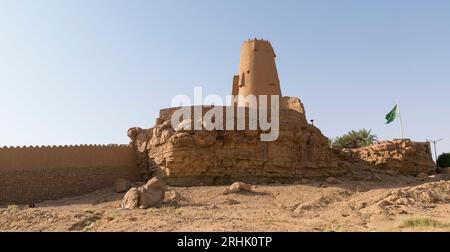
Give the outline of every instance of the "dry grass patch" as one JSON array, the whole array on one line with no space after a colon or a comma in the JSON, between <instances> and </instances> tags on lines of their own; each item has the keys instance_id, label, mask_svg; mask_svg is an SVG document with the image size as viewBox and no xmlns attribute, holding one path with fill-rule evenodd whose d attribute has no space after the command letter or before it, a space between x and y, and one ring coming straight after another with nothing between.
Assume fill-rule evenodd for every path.
<instances>
[{"instance_id":1,"label":"dry grass patch","mask_svg":"<svg viewBox=\"0 0 450 252\"><path fill-rule=\"evenodd\" d=\"M414 219L409 219L403 222L403 224L399 227L402 228L426 228L430 227L437 228L443 228L450 227L450 225L449 224L445 224L433 219L429 218L412 218Z\"/></svg>"}]
</instances>

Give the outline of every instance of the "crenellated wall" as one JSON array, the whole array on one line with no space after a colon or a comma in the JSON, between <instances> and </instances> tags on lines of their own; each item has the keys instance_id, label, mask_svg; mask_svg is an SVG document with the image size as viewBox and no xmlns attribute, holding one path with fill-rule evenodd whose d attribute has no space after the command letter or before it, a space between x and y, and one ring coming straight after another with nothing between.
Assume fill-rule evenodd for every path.
<instances>
[{"instance_id":1,"label":"crenellated wall","mask_svg":"<svg viewBox=\"0 0 450 252\"><path fill-rule=\"evenodd\" d=\"M138 179L135 149L128 145L81 145L79 146L6 147L0 148L0 204L24 203L28 204L50 199L55 199L78 195L111 186L117 178Z\"/></svg>"}]
</instances>

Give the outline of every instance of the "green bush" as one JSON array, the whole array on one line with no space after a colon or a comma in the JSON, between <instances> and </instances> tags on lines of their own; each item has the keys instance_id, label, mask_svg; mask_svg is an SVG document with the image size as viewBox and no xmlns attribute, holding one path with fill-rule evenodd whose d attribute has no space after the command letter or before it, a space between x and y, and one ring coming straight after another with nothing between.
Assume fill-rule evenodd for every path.
<instances>
[{"instance_id":1,"label":"green bush","mask_svg":"<svg viewBox=\"0 0 450 252\"><path fill-rule=\"evenodd\" d=\"M437 166L441 168L445 168L450 167L450 153L445 153L441 154L438 158L437 162Z\"/></svg>"},{"instance_id":2,"label":"green bush","mask_svg":"<svg viewBox=\"0 0 450 252\"><path fill-rule=\"evenodd\" d=\"M342 136L336 138L331 142L332 147L337 148L358 148L368 146L372 144L377 140L377 136L374 134L372 134L371 130L363 129L362 129L358 131L353 130Z\"/></svg>"}]
</instances>

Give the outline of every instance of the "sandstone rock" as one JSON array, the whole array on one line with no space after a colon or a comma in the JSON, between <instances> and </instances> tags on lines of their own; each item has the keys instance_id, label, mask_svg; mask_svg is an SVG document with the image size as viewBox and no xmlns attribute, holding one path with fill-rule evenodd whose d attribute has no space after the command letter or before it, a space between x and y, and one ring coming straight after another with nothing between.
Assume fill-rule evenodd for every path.
<instances>
[{"instance_id":1,"label":"sandstone rock","mask_svg":"<svg viewBox=\"0 0 450 252\"><path fill-rule=\"evenodd\" d=\"M175 134L170 138L170 142L174 147L181 146L193 146L194 144L194 140L191 134L184 132L179 132ZM149 155L153 156L152 154Z\"/></svg>"},{"instance_id":2,"label":"sandstone rock","mask_svg":"<svg viewBox=\"0 0 450 252\"><path fill-rule=\"evenodd\" d=\"M400 140L384 141L365 147L357 149L345 149L341 151L348 155L345 159L355 163L363 161L368 166L379 169L390 170L391 175L395 176L398 174L392 174L398 172L411 175L417 175L420 173L429 173L436 170L434 162L431 155L431 149L429 143L415 142L405 139Z\"/></svg>"},{"instance_id":3,"label":"sandstone rock","mask_svg":"<svg viewBox=\"0 0 450 252\"><path fill-rule=\"evenodd\" d=\"M251 178L256 177L266 179L275 178L295 180L297 178L320 177L327 173L337 176L346 172L349 168L338 165L339 158L329 147L327 138L316 128L308 123L305 118L303 106L298 98L287 96L283 102L285 106L280 109L280 131L279 138L272 142L264 142L260 140L260 134L268 133L260 129L254 130L229 130L199 131L178 129L174 132L169 123L172 115L177 108L162 109L156 124L153 128L153 134L147 134L147 147L143 149L144 141L139 146L136 140L134 144L147 158L137 160L143 163L141 167L152 167L152 175L159 174L170 185L190 186L195 185L212 185L217 180L228 180L232 178ZM205 106L202 108L204 115L212 108ZM235 122L234 129L238 128ZM165 129L168 133L164 133Z\"/></svg>"},{"instance_id":4,"label":"sandstone rock","mask_svg":"<svg viewBox=\"0 0 450 252\"><path fill-rule=\"evenodd\" d=\"M450 168L439 168L438 171L439 174L449 174L450 172Z\"/></svg>"},{"instance_id":5,"label":"sandstone rock","mask_svg":"<svg viewBox=\"0 0 450 252\"><path fill-rule=\"evenodd\" d=\"M424 173L419 173L417 176L417 178L422 180L427 178L428 176L428 174Z\"/></svg>"},{"instance_id":6,"label":"sandstone rock","mask_svg":"<svg viewBox=\"0 0 450 252\"><path fill-rule=\"evenodd\" d=\"M259 131L255 130L246 130L248 131L244 131L244 136L251 137L259 137Z\"/></svg>"},{"instance_id":7,"label":"sandstone rock","mask_svg":"<svg viewBox=\"0 0 450 252\"><path fill-rule=\"evenodd\" d=\"M169 184L186 186L199 185L212 185L217 179L242 178L287 179L339 176L362 167L366 167L364 171L360 170L360 174L354 173L354 179L361 180L373 180L372 170L387 171L394 177L399 173L417 176L420 172L429 173L436 167L431 157L429 144L413 142L408 140L385 141L364 148L349 150L338 150L330 149L327 138L316 128L308 123L302 113L301 102L296 98L287 98L285 108L280 109L280 129L279 138L272 142L261 142L258 135L265 132L259 130L253 131L248 130L240 131L235 130L215 131L188 131L184 130L174 131L171 127L169 122L174 109L163 109L155 127L147 130L136 128L130 130L130 137L134 137L134 144L139 152L138 159L141 174L162 176ZM204 106L203 113L207 112L208 108Z\"/></svg>"},{"instance_id":8,"label":"sandstone rock","mask_svg":"<svg viewBox=\"0 0 450 252\"><path fill-rule=\"evenodd\" d=\"M386 173L392 176L397 176L398 175L398 171L391 170L387 170Z\"/></svg>"},{"instance_id":9,"label":"sandstone rock","mask_svg":"<svg viewBox=\"0 0 450 252\"><path fill-rule=\"evenodd\" d=\"M327 183L332 184L338 184L342 182L334 177L328 177L326 180Z\"/></svg>"},{"instance_id":10,"label":"sandstone rock","mask_svg":"<svg viewBox=\"0 0 450 252\"><path fill-rule=\"evenodd\" d=\"M146 189L150 189L164 191L167 189L167 186L165 182L158 178L155 177L151 179L143 186Z\"/></svg>"},{"instance_id":11,"label":"sandstone rock","mask_svg":"<svg viewBox=\"0 0 450 252\"><path fill-rule=\"evenodd\" d=\"M121 208L126 209L134 209L139 208L144 209L155 206L159 205L162 201L164 197L167 186L163 181L157 178L153 178L144 185L140 187L134 187L129 190L125 195L123 200L121 204Z\"/></svg>"},{"instance_id":12,"label":"sandstone rock","mask_svg":"<svg viewBox=\"0 0 450 252\"><path fill-rule=\"evenodd\" d=\"M149 188L147 189L145 187L139 188L140 194L140 200L139 204L141 208L145 209L151 207L157 206L158 205L162 202L164 195L164 191L162 190Z\"/></svg>"},{"instance_id":13,"label":"sandstone rock","mask_svg":"<svg viewBox=\"0 0 450 252\"><path fill-rule=\"evenodd\" d=\"M141 191L140 205L144 208L147 208L155 206L161 203L164 197L167 186L163 181L155 177L151 179L142 187L138 189Z\"/></svg>"},{"instance_id":14,"label":"sandstone rock","mask_svg":"<svg viewBox=\"0 0 450 252\"><path fill-rule=\"evenodd\" d=\"M224 190L223 195L242 192L252 192L254 187L252 185L241 182L236 182Z\"/></svg>"},{"instance_id":15,"label":"sandstone rock","mask_svg":"<svg viewBox=\"0 0 450 252\"><path fill-rule=\"evenodd\" d=\"M213 132L196 132L194 136L196 144L201 147L206 147L214 145L216 141L216 137Z\"/></svg>"},{"instance_id":16,"label":"sandstone rock","mask_svg":"<svg viewBox=\"0 0 450 252\"><path fill-rule=\"evenodd\" d=\"M226 204L231 205L236 205L240 204L240 202L236 200L232 199L227 199L223 202Z\"/></svg>"},{"instance_id":17,"label":"sandstone rock","mask_svg":"<svg viewBox=\"0 0 450 252\"><path fill-rule=\"evenodd\" d=\"M129 181L125 179L117 179L115 182L115 190L117 193L121 193L126 192L132 187L132 183Z\"/></svg>"},{"instance_id":18,"label":"sandstone rock","mask_svg":"<svg viewBox=\"0 0 450 252\"><path fill-rule=\"evenodd\" d=\"M382 181L383 179L384 178L380 175L378 174L373 174L373 178L372 179L376 181Z\"/></svg>"},{"instance_id":19,"label":"sandstone rock","mask_svg":"<svg viewBox=\"0 0 450 252\"><path fill-rule=\"evenodd\" d=\"M127 134L131 141L135 141L136 139L137 134L138 130L138 128L136 127L132 127L134 128L130 128L127 133Z\"/></svg>"},{"instance_id":20,"label":"sandstone rock","mask_svg":"<svg viewBox=\"0 0 450 252\"><path fill-rule=\"evenodd\" d=\"M352 175L353 179L363 181L368 181L372 180L374 176L373 175L371 172L367 171L354 171Z\"/></svg>"},{"instance_id":21,"label":"sandstone rock","mask_svg":"<svg viewBox=\"0 0 450 252\"><path fill-rule=\"evenodd\" d=\"M428 183L405 189L398 189L391 192L378 202L379 206L386 209L394 208L398 208L398 206L416 206L429 207L433 204L446 204L450 203L450 181L440 181L436 182Z\"/></svg>"},{"instance_id":22,"label":"sandstone rock","mask_svg":"<svg viewBox=\"0 0 450 252\"><path fill-rule=\"evenodd\" d=\"M434 178L437 180L450 180L450 173L448 174L440 174L434 175Z\"/></svg>"},{"instance_id":23,"label":"sandstone rock","mask_svg":"<svg viewBox=\"0 0 450 252\"><path fill-rule=\"evenodd\" d=\"M301 114L305 114L304 109L304 107L301 101L298 99L294 97L282 97L281 101L280 102L280 106L284 109L289 109L294 110L301 113Z\"/></svg>"},{"instance_id":24,"label":"sandstone rock","mask_svg":"<svg viewBox=\"0 0 450 252\"><path fill-rule=\"evenodd\" d=\"M126 193L122 202L121 203L121 208L126 209L134 209L139 208L140 196L141 193L136 187L132 188Z\"/></svg>"},{"instance_id":25,"label":"sandstone rock","mask_svg":"<svg viewBox=\"0 0 450 252\"><path fill-rule=\"evenodd\" d=\"M174 191L166 191L164 195L164 197L163 202L166 203L178 202L178 201L182 200L182 197L178 192Z\"/></svg>"}]
</instances>

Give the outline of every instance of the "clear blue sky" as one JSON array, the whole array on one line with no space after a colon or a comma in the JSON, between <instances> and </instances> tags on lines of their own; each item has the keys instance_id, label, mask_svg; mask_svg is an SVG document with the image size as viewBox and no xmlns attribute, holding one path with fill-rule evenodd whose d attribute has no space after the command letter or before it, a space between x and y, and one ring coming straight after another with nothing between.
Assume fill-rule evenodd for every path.
<instances>
[{"instance_id":1,"label":"clear blue sky","mask_svg":"<svg viewBox=\"0 0 450 252\"><path fill-rule=\"evenodd\" d=\"M131 126L152 127L160 108L169 106L172 97L177 94L193 94L193 86L202 86L206 94L218 94L224 96L230 91L232 79L237 70L241 43L246 39L255 37L269 39L276 50L279 74L284 95L300 97L305 105L308 118L315 119L317 126L329 137L340 135L351 129L369 128L382 139L400 137L397 124L385 125L384 115L394 106L395 98L400 100L405 126L406 136L416 140L431 138L447 138L439 146L439 151L450 151L450 1L383 0L379 1L297 1L211 1L187 0L183 1L55 0L0 0L0 145L30 145L100 143L128 143L126 131Z\"/></svg>"}]
</instances>

